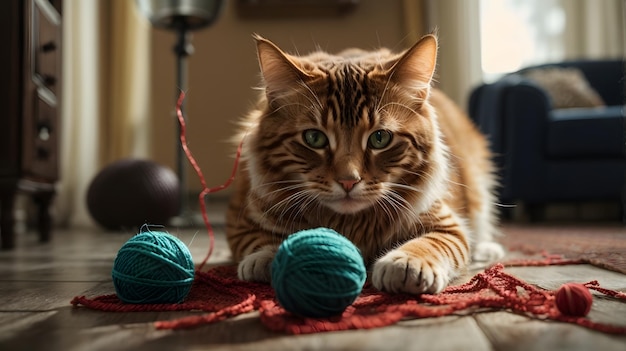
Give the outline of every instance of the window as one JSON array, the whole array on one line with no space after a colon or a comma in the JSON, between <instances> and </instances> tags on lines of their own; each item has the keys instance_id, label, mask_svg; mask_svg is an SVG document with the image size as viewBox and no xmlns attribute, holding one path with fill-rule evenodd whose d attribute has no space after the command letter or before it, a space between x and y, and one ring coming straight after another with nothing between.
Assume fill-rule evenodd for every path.
<instances>
[{"instance_id":1,"label":"window","mask_svg":"<svg viewBox=\"0 0 626 351\"><path fill-rule=\"evenodd\" d=\"M515 71L523 67L544 62L561 60L565 57L564 36L566 20L564 8L559 0L480 0L481 63L484 81L492 81L507 73Z\"/></svg>"}]
</instances>

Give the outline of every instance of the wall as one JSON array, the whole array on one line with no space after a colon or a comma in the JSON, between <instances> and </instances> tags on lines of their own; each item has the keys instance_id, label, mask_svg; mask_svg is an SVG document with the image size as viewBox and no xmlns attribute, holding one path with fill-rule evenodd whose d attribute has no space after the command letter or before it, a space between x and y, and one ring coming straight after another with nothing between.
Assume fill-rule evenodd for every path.
<instances>
[{"instance_id":1,"label":"wall","mask_svg":"<svg viewBox=\"0 0 626 351\"><path fill-rule=\"evenodd\" d=\"M204 172L210 187L223 183L229 176L233 163L234 148L227 141L234 133L236 121L250 108L257 94L252 88L259 83L259 73L252 33L258 33L273 41L287 51L305 53L315 50L317 46L332 52L348 47L374 48L385 46L399 51L409 46L416 33L405 34L404 17L405 0L361 0L354 11L346 15L311 18L283 19L243 19L236 14L235 1L229 1L219 19L212 27L194 33L192 43L196 50L189 59L189 79L186 110L188 121L188 138L190 147ZM174 114L175 90L175 59L172 50L175 40L174 34L163 30L152 29L152 69L151 105L152 153L155 160L175 169L175 151L177 147L176 122ZM201 189L196 177L190 169L188 179L191 192ZM416 13L415 18L422 16Z\"/></svg>"}]
</instances>

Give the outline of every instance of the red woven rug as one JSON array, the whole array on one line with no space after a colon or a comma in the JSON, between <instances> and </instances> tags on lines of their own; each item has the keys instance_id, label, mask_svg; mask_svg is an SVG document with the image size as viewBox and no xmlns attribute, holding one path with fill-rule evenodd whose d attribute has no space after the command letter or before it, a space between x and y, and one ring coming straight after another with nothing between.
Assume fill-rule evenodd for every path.
<instances>
[{"instance_id":1,"label":"red woven rug","mask_svg":"<svg viewBox=\"0 0 626 351\"><path fill-rule=\"evenodd\" d=\"M95 297L78 296L73 299L72 304L98 310L123 312L144 311L193 311L178 319L156 322L155 327L163 329L193 328L204 324L215 323L245 313L257 310L260 314L260 320L268 329L294 334L380 327L390 325L407 318L422 318L447 315L455 313L471 313L480 310L506 310L535 318L562 321L609 333L626 334L626 325L608 325L595 322L586 317L572 317L561 314L554 303L554 291L545 290L529 284L507 273L504 266L540 266L585 263L589 263L626 274L626 230L615 225L587 227L575 226L546 226L536 227L505 225L503 229L506 235L500 240L509 250L532 254L549 252L558 254L544 255L542 259L522 259L495 265L476 275L466 284L449 287L440 294L415 296L380 292L367 285L357 299L342 315L331 318L317 319L300 317L285 310L276 302L272 286L239 281L234 266L219 266L204 272L197 272L192 289L183 303L154 305L124 304L114 294ZM584 284L589 288L622 302L626 301L626 293L604 289L595 281Z\"/></svg>"},{"instance_id":2,"label":"red woven rug","mask_svg":"<svg viewBox=\"0 0 626 351\"><path fill-rule=\"evenodd\" d=\"M190 328L221 321L234 316L256 310L260 311L260 321L268 328L275 331L296 334L356 329L365 329L387 326L407 318L422 318L449 315L455 313L469 313L484 309L505 310L541 319L548 319L577 324L581 326L612 334L626 334L626 325L610 325L599 323L585 317L573 317L562 314L555 306L554 291L544 290L529 284L507 273L502 264L498 264L476 275L466 284L449 287L438 295L423 294L419 296L383 293L367 286L353 304L346 309L342 315L330 318L307 318L294 315L280 307L274 297L274 293L270 285L245 282L237 279L235 266L221 266L213 268L206 272L197 272L192 289L184 302L179 304L160 304L156 305L126 304L120 301L115 294L95 297L76 296L71 303L75 306L81 306L104 311L126 312L141 311L194 311L193 315L187 315L178 319L156 322L155 327L161 329L171 329ZM603 289L596 281L585 283L588 288L622 302L626 301L626 293ZM534 264L558 264L573 263L556 257L548 257L543 261Z\"/></svg>"},{"instance_id":3,"label":"red woven rug","mask_svg":"<svg viewBox=\"0 0 626 351\"><path fill-rule=\"evenodd\" d=\"M618 224L572 225L519 225L505 224L502 230L505 235L501 238L500 242L511 251L519 251L525 254L538 254L542 252L549 252L553 254L558 254L570 259L581 260L599 267L626 274L626 228Z\"/></svg>"}]
</instances>

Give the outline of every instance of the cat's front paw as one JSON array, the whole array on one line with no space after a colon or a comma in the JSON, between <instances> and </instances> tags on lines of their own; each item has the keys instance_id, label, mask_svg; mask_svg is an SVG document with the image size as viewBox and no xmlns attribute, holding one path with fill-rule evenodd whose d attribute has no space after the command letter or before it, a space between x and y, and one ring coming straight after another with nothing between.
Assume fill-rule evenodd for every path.
<instances>
[{"instance_id":1,"label":"cat's front paw","mask_svg":"<svg viewBox=\"0 0 626 351\"><path fill-rule=\"evenodd\" d=\"M488 241L477 243L473 250L472 259L475 262L492 262L502 258L505 254L503 247L499 243Z\"/></svg>"},{"instance_id":2,"label":"cat's front paw","mask_svg":"<svg viewBox=\"0 0 626 351\"><path fill-rule=\"evenodd\" d=\"M432 258L428 260L423 258L413 256L399 249L391 251L377 261L374 265L372 276L372 283L379 290L396 293L404 292L413 294L428 293L439 293L447 286L451 278L450 268Z\"/></svg>"},{"instance_id":3,"label":"cat's front paw","mask_svg":"<svg viewBox=\"0 0 626 351\"><path fill-rule=\"evenodd\" d=\"M271 282L271 266L276 252L277 251L265 248L257 251L243 258L243 259L238 266L238 276L240 280L255 282Z\"/></svg>"}]
</instances>

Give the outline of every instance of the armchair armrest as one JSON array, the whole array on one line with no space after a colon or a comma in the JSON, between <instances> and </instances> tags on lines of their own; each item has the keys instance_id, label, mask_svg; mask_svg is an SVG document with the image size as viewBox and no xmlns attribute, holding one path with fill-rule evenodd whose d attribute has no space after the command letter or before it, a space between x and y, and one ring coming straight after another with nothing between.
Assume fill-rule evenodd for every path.
<instances>
[{"instance_id":1,"label":"armchair armrest","mask_svg":"<svg viewBox=\"0 0 626 351\"><path fill-rule=\"evenodd\" d=\"M545 91L532 82L518 75L509 75L494 83L481 86L475 90L470 97L470 114L481 130L489 139L491 148L495 155L495 161L503 187L500 196L502 200L518 198L519 194L523 192L525 198L532 197L534 193L540 195L541 191L535 185L542 183L541 179L544 175L546 166L544 160L545 140L551 105L550 99Z\"/></svg>"}]
</instances>

